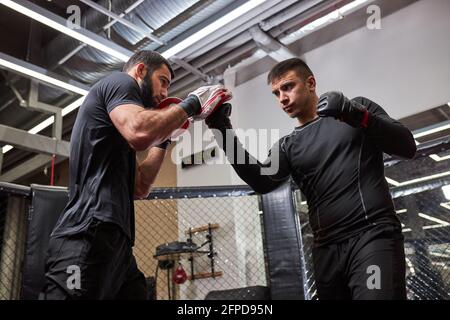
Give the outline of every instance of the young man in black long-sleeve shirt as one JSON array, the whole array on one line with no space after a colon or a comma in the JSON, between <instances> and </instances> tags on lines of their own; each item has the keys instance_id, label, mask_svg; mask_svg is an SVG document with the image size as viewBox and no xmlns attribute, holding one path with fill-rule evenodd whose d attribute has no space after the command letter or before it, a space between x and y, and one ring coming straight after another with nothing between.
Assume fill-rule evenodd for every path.
<instances>
[{"instance_id":1,"label":"young man in black long-sleeve shirt","mask_svg":"<svg viewBox=\"0 0 450 320\"><path fill-rule=\"evenodd\" d=\"M268 81L283 110L292 118L296 118L300 124L290 134L280 139L272 148L266 161L261 163L251 158L232 131L226 107L205 120L210 129L215 129L216 140L224 150L237 174L257 192L266 193L275 189L291 176L306 197L309 209L309 219L314 235L315 244L313 250L316 285L319 299L406 299L404 245L400 222L396 216L392 200L384 175L383 152L405 158L413 158L417 149L411 132L399 122L392 119L380 106L366 98L360 97L349 100L341 92L327 92L319 98L316 93L316 83L312 70L300 59L294 58L278 63L268 75ZM239 161L244 154L245 162Z\"/></svg>"}]
</instances>

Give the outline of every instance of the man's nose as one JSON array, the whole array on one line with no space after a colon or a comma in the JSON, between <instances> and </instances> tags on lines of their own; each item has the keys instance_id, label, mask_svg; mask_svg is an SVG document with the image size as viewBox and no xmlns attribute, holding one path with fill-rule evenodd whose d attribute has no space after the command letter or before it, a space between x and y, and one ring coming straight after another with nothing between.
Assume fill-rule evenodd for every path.
<instances>
[{"instance_id":1,"label":"man's nose","mask_svg":"<svg viewBox=\"0 0 450 320\"><path fill-rule=\"evenodd\" d=\"M288 96L285 93L281 92L279 98L279 102L283 105L285 105L289 100Z\"/></svg>"},{"instance_id":2,"label":"man's nose","mask_svg":"<svg viewBox=\"0 0 450 320\"><path fill-rule=\"evenodd\" d=\"M168 90L166 89L162 89L161 92L162 99L164 99L168 97Z\"/></svg>"}]
</instances>

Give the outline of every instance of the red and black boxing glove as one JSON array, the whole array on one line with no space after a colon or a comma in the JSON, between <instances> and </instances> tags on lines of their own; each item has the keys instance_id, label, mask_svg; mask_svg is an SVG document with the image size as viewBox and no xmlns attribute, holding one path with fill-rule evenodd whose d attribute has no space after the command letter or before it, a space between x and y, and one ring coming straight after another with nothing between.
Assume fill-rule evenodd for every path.
<instances>
[{"instance_id":1,"label":"red and black boxing glove","mask_svg":"<svg viewBox=\"0 0 450 320\"><path fill-rule=\"evenodd\" d=\"M343 95L342 92L333 91L323 94L320 98L317 107L317 114L321 117L333 117L340 120L345 122L351 126L358 128L367 128L369 117L369 112L365 107L353 100L350 100Z\"/></svg>"}]
</instances>

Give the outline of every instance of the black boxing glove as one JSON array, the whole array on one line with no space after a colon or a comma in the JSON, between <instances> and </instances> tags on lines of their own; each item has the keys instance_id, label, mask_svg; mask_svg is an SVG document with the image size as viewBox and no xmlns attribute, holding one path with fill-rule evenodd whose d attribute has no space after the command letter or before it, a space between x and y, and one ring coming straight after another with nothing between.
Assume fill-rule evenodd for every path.
<instances>
[{"instance_id":1,"label":"black boxing glove","mask_svg":"<svg viewBox=\"0 0 450 320\"><path fill-rule=\"evenodd\" d=\"M340 120L345 122L351 126L357 128L367 128L369 113L367 109L360 104L345 97L342 92L331 91L324 94L320 96L317 108L317 114L321 117L333 117Z\"/></svg>"},{"instance_id":2,"label":"black boxing glove","mask_svg":"<svg viewBox=\"0 0 450 320\"><path fill-rule=\"evenodd\" d=\"M223 105L218 108L215 112L208 116L205 120L206 125L211 129L232 129L232 125L229 117L230 117L232 109L232 105L228 103L224 103Z\"/></svg>"},{"instance_id":3,"label":"black boxing glove","mask_svg":"<svg viewBox=\"0 0 450 320\"><path fill-rule=\"evenodd\" d=\"M171 143L172 142L171 139L168 139L166 140L160 144L155 146L156 147L161 149L166 150Z\"/></svg>"},{"instance_id":4,"label":"black boxing glove","mask_svg":"<svg viewBox=\"0 0 450 320\"><path fill-rule=\"evenodd\" d=\"M210 115L216 111L222 104L232 98L232 93L222 85L209 85L207 86L203 86L199 88L194 91L189 93L187 98L179 103L179 106L187 113L188 117L195 121L200 120L206 119Z\"/></svg>"}]
</instances>

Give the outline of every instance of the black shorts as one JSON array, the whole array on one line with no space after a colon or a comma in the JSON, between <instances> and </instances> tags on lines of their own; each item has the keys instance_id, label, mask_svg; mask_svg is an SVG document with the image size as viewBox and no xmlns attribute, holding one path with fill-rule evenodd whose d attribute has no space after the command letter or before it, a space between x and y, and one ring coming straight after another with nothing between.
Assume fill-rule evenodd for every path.
<instances>
[{"instance_id":1,"label":"black shorts","mask_svg":"<svg viewBox=\"0 0 450 320\"><path fill-rule=\"evenodd\" d=\"M405 267L404 242L400 227L386 224L381 224L341 242L313 248L313 256L316 288L319 300L345 299L372 300L406 300Z\"/></svg>"},{"instance_id":2,"label":"black shorts","mask_svg":"<svg viewBox=\"0 0 450 320\"><path fill-rule=\"evenodd\" d=\"M56 300L68 299L146 299L147 295L145 276L138 270L135 258L132 253L132 248L129 240L118 225L94 220L90 225L87 231L79 234L50 238L45 278L46 282L40 299Z\"/></svg>"}]
</instances>

